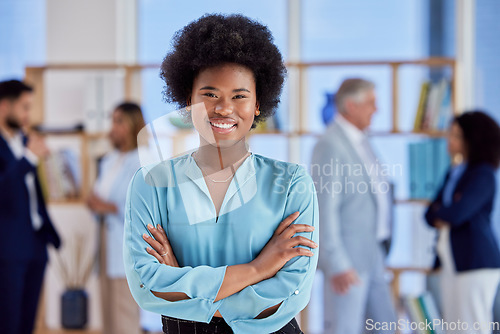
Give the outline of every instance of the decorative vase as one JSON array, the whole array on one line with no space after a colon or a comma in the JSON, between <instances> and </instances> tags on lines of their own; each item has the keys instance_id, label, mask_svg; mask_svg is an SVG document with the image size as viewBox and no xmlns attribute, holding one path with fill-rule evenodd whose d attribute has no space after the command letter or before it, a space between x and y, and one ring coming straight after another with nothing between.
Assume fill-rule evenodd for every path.
<instances>
[{"instance_id":1,"label":"decorative vase","mask_svg":"<svg viewBox=\"0 0 500 334\"><path fill-rule=\"evenodd\" d=\"M326 92L325 94L326 96L326 102L323 108L322 109L322 118L325 125L327 125L331 122L336 111L336 106L335 108L334 100L335 94Z\"/></svg>"},{"instance_id":2,"label":"decorative vase","mask_svg":"<svg viewBox=\"0 0 500 334\"><path fill-rule=\"evenodd\" d=\"M87 311L88 297L86 292L82 289L69 289L64 292L61 298L61 314L62 326L67 329L83 329L87 322Z\"/></svg>"}]
</instances>

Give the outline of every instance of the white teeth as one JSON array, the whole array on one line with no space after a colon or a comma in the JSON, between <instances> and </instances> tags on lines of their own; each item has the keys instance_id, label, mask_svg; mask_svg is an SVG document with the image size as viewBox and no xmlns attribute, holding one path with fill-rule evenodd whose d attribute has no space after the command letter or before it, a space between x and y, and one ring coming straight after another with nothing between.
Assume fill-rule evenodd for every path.
<instances>
[{"instance_id":1,"label":"white teeth","mask_svg":"<svg viewBox=\"0 0 500 334\"><path fill-rule=\"evenodd\" d=\"M210 123L214 126L219 128L228 129L232 127L233 127L234 124L220 123Z\"/></svg>"}]
</instances>

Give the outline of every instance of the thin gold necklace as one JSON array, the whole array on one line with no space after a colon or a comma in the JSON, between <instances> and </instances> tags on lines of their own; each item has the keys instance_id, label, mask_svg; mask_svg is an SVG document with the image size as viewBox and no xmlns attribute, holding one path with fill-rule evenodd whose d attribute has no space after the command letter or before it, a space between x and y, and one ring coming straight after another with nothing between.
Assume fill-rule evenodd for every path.
<instances>
[{"instance_id":1,"label":"thin gold necklace","mask_svg":"<svg viewBox=\"0 0 500 334\"><path fill-rule=\"evenodd\" d=\"M233 171L232 175L231 175L225 180L215 180L209 177L207 173L205 172L201 166L200 164L199 166L200 170L201 170L203 175L211 181L215 183L225 183L230 180L230 179L234 177L235 173L234 166L234 164L233 164L230 166ZM247 156L249 152L247 152L244 157L240 159L240 160L246 157Z\"/></svg>"},{"instance_id":2,"label":"thin gold necklace","mask_svg":"<svg viewBox=\"0 0 500 334\"><path fill-rule=\"evenodd\" d=\"M207 173L206 174L200 165L200 169L205 176L207 178L211 181L215 183L224 183L228 181L234 176L235 172L233 171L232 175L231 175L225 180L215 180L209 177ZM233 166L230 167L233 169Z\"/></svg>"}]
</instances>

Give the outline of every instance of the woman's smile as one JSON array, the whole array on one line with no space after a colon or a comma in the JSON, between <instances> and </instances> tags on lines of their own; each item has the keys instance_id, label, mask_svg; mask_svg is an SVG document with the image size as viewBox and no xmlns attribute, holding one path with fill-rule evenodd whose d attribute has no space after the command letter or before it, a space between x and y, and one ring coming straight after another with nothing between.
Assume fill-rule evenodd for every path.
<instances>
[{"instance_id":1,"label":"woman's smile","mask_svg":"<svg viewBox=\"0 0 500 334\"><path fill-rule=\"evenodd\" d=\"M227 134L233 131L237 126L237 125L236 121L230 118L211 118L209 121L213 131L222 134Z\"/></svg>"}]
</instances>

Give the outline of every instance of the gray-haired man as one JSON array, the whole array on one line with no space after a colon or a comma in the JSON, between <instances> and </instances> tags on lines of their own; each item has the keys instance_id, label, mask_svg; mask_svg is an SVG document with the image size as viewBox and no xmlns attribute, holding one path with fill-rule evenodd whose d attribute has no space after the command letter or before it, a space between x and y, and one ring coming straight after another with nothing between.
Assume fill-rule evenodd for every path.
<instances>
[{"instance_id":1,"label":"gray-haired man","mask_svg":"<svg viewBox=\"0 0 500 334\"><path fill-rule=\"evenodd\" d=\"M396 318L388 285L384 277L384 254L382 243L390 238L390 185L385 176L381 175L378 161L367 140L366 131L376 110L376 99L373 82L361 79L347 79L341 85L335 97L338 112L334 120L315 146L312 159L311 173L317 188L319 207L321 231L319 267L325 273L325 333L348 334L357 334L365 332L391 333L395 330L381 330L382 325L396 324Z\"/></svg>"}]
</instances>

